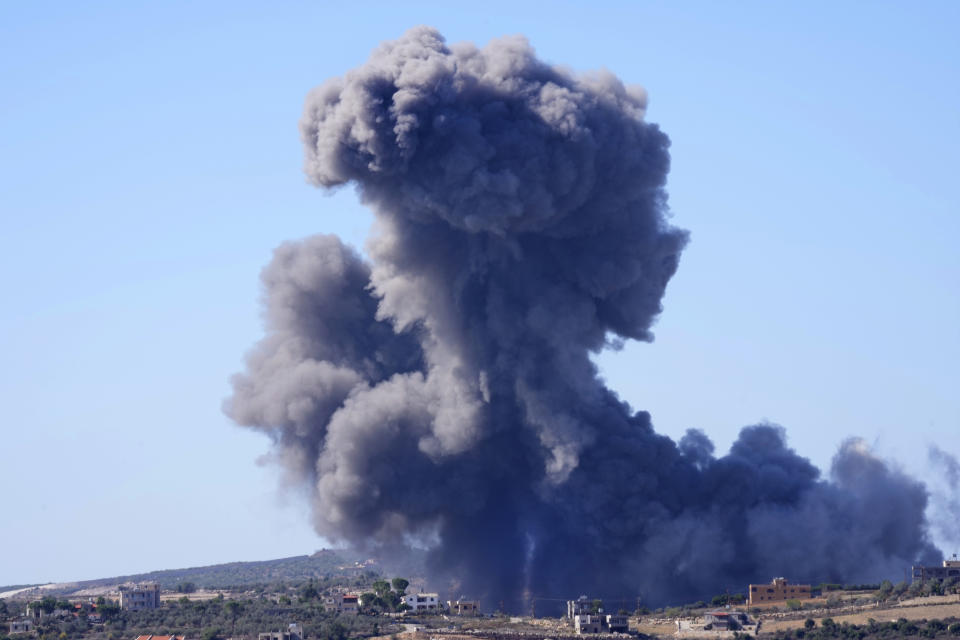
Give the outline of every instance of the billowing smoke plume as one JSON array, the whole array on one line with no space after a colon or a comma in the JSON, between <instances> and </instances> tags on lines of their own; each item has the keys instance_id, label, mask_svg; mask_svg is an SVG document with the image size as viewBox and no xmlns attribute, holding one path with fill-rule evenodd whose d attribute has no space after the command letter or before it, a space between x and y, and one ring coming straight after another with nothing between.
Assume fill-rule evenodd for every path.
<instances>
[{"instance_id":1,"label":"billowing smoke plume","mask_svg":"<svg viewBox=\"0 0 960 640\"><path fill-rule=\"evenodd\" d=\"M884 464L856 439L846 442L834 458L829 481L788 447L782 428L765 424L745 428L727 456L716 457L706 435L692 430L678 443L655 433L647 412L634 412L603 384L589 356L626 339L647 340L688 235L669 224L666 191L669 139L645 118L646 95L604 72L583 76L540 62L523 38L501 39L480 50L470 45L448 46L432 28L418 28L380 47L365 65L311 92L301 124L308 178L322 188L353 184L376 216L376 233L368 244L369 263L329 235L282 246L264 274L268 334L249 357L247 373L238 375L226 411L238 422L267 432L290 479L311 487L316 530L327 538L357 545L429 545L433 577L460 581L457 590L516 608L526 596L645 595L649 601L699 597L784 574L798 580L865 581L901 577L904 566L941 557L926 537L926 488Z\"/></svg>"},{"instance_id":2,"label":"billowing smoke plume","mask_svg":"<svg viewBox=\"0 0 960 640\"><path fill-rule=\"evenodd\" d=\"M929 448L929 458L934 470L940 478L940 482L934 484L936 488L933 495L933 523L941 540L953 545L954 550L960 549L960 461L954 456L934 445Z\"/></svg>"}]
</instances>

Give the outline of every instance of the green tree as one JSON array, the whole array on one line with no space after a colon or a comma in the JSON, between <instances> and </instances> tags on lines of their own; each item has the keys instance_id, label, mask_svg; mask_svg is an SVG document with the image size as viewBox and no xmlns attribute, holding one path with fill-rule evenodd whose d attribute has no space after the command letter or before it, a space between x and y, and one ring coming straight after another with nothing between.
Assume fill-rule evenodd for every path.
<instances>
[{"instance_id":1,"label":"green tree","mask_svg":"<svg viewBox=\"0 0 960 640\"><path fill-rule=\"evenodd\" d=\"M598 599L594 599L591 604L591 614L598 614L602 608L603 604L602 600Z\"/></svg>"},{"instance_id":2,"label":"green tree","mask_svg":"<svg viewBox=\"0 0 960 640\"><path fill-rule=\"evenodd\" d=\"M392 579L392 585L393 589L397 594L401 596L405 594L405 592L409 585L409 581L407 579L400 577L396 577Z\"/></svg>"},{"instance_id":3,"label":"green tree","mask_svg":"<svg viewBox=\"0 0 960 640\"><path fill-rule=\"evenodd\" d=\"M792 611L796 611L801 609L803 605L800 600L796 599L787 599L786 602L786 607Z\"/></svg>"},{"instance_id":4,"label":"green tree","mask_svg":"<svg viewBox=\"0 0 960 640\"><path fill-rule=\"evenodd\" d=\"M376 580L372 585L372 587L377 596L383 598L390 590L390 584L385 580Z\"/></svg>"},{"instance_id":5,"label":"green tree","mask_svg":"<svg viewBox=\"0 0 960 640\"><path fill-rule=\"evenodd\" d=\"M312 600L317 598L319 594L316 588L312 582L306 585L300 589L300 596L301 600L306 601Z\"/></svg>"},{"instance_id":6,"label":"green tree","mask_svg":"<svg viewBox=\"0 0 960 640\"><path fill-rule=\"evenodd\" d=\"M886 599L890 597L893 592L894 588L892 582L888 580L884 580L880 585L878 590L875 595L879 599Z\"/></svg>"},{"instance_id":7,"label":"green tree","mask_svg":"<svg viewBox=\"0 0 960 640\"><path fill-rule=\"evenodd\" d=\"M233 636L235 631L236 619L242 608L240 603L234 600L226 602L224 606L231 621L231 636Z\"/></svg>"},{"instance_id":8,"label":"green tree","mask_svg":"<svg viewBox=\"0 0 960 640\"><path fill-rule=\"evenodd\" d=\"M221 629L215 627L211 627L204 630L201 636L201 640L223 640L223 635Z\"/></svg>"},{"instance_id":9,"label":"green tree","mask_svg":"<svg viewBox=\"0 0 960 640\"><path fill-rule=\"evenodd\" d=\"M807 618L804 623L804 625L805 629L810 630L816 627L816 621L811 618Z\"/></svg>"},{"instance_id":10,"label":"green tree","mask_svg":"<svg viewBox=\"0 0 960 640\"><path fill-rule=\"evenodd\" d=\"M178 584L176 590L180 593L192 593L196 591L196 587L195 583L187 581Z\"/></svg>"},{"instance_id":11,"label":"green tree","mask_svg":"<svg viewBox=\"0 0 960 640\"><path fill-rule=\"evenodd\" d=\"M101 615L105 621L116 619L120 613L120 607L117 603L105 601L102 604L98 602L97 609L97 613Z\"/></svg>"},{"instance_id":12,"label":"green tree","mask_svg":"<svg viewBox=\"0 0 960 640\"><path fill-rule=\"evenodd\" d=\"M37 608L47 614L52 613L57 607L57 602L56 598L49 596L45 596L41 601L34 602L32 606Z\"/></svg>"}]
</instances>

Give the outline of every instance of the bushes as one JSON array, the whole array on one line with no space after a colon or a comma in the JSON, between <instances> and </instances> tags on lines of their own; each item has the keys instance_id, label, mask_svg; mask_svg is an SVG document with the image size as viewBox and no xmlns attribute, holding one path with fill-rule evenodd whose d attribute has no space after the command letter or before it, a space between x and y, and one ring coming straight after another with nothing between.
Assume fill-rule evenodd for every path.
<instances>
[{"instance_id":1,"label":"bushes","mask_svg":"<svg viewBox=\"0 0 960 640\"><path fill-rule=\"evenodd\" d=\"M960 623L957 619L912 621L902 618L894 622L881 622L871 619L864 625L857 625L844 622L840 624L830 618L824 618L819 627L814 619L806 619L803 627L784 634L775 636L775 640L834 640L901 640L907 638L927 638L941 640L948 640L952 637L960 637Z\"/></svg>"}]
</instances>

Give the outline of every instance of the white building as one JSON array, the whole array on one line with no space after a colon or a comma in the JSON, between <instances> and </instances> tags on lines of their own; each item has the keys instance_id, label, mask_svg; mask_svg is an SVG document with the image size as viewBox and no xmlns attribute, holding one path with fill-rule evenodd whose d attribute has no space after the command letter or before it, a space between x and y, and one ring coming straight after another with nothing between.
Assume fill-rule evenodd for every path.
<instances>
[{"instance_id":1,"label":"white building","mask_svg":"<svg viewBox=\"0 0 960 640\"><path fill-rule=\"evenodd\" d=\"M258 640L304 640L302 625L298 623L289 623L286 631L268 632L258 634Z\"/></svg>"},{"instance_id":2,"label":"white building","mask_svg":"<svg viewBox=\"0 0 960 640\"><path fill-rule=\"evenodd\" d=\"M157 609L160 605L160 596L159 585L155 583L150 583L131 587L120 587L120 608L124 610L135 611L146 609Z\"/></svg>"},{"instance_id":3,"label":"white building","mask_svg":"<svg viewBox=\"0 0 960 640\"><path fill-rule=\"evenodd\" d=\"M412 612L439 612L441 608L439 598L439 594L435 593L418 593L416 594L407 594L403 596L403 603L407 605Z\"/></svg>"}]
</instances>

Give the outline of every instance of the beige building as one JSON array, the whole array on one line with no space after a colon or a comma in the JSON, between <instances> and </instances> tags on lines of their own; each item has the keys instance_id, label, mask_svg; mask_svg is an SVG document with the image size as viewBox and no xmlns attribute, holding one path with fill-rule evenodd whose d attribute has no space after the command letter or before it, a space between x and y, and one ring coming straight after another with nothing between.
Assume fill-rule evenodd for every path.
<instances>
[{"instance_id":1,"label":"beige building","mask_svg":"<svg viewBox=\"0 0 960 640\"><path fill-rule=\"evenodd\" d=\"M941 567L912 566L912 581L923 584L928 580L944 580L952 578L960 578L960 561L955 554L952 559L943 561Z\"/></svg>"},{"instance_id":2,"label":"beige building","mask_svg":"<svg viewBox=\"0 0 960 640\"><path fill-rule=\"evenodd\" d=\"M753 605L774 602L783 602L794 599L798 600L811 599L811 585L792 585L783 577L773 578L771 583L763 585L749 585L749 605Z\"/></svg>"},{"instance_id":3,"label":"beige building","mask_svg":"<svg viewBox=\"0 0 960 640\"><path fill-rule=\"evenodd\" d=\"M160 594L159 585L155 583L149 583L127 587L120 587L120 606L121 610L135 611L147 609L157 609L160 605Z\"/></svg>"},{"instance_id":4,"label":"beige building","mask_svg":"<svg viewBox=\"0 0 960 640\"><path fill-rule=\"evenodd\" d=\"M461 615L468 616L480 614L479 602L470 600L459 599L454 601L447 601L448 612L453 615Z\"/></svg>"},{"instance_id":5,"label":"beige building","mask_svg":"<svg viewBox=\"0 0 960 640\"><path fill-rule=\"evenodd\" d=\"M356 615L359 613L360 601L360 597L355 594L338 593L325 597L323 601L326 610L340 614L349 615Z\"/></svg>"}]
</instances>

